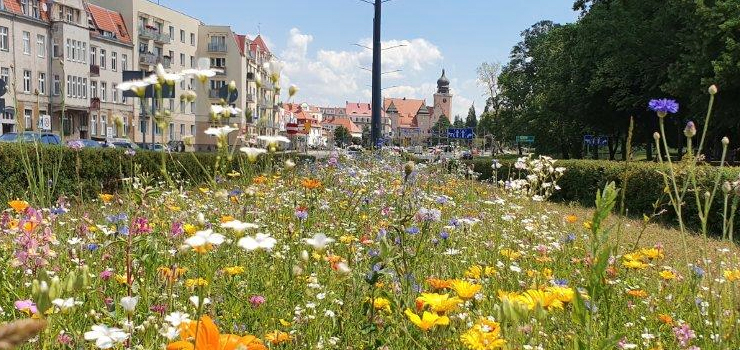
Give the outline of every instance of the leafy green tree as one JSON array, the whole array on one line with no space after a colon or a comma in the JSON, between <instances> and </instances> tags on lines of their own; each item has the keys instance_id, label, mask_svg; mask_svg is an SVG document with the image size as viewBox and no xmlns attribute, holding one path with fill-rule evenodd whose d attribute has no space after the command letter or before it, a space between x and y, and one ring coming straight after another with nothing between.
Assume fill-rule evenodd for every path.
<instances>
[{"instance_id":1,"label":"leafy green tree","mask_svg":"<svg viewBox=\"0 0 740 350\"><path fill-rule=\"evenodd\" d=\"M477 116L476 114L474 105L471 104L471 106L469 109L468 115L465 121L465 127L472 128L476 128L477 124Z\"/></svg>"},{"instance_id":2,"label":"leafy green tree","mask_svg":"<svg viewBox=\"0 0 740 350\"><path fill-rule=\"evenodd\" d=\"M340 147L343 147L351 142L352 138L352 137L348 129L343 126L338 126L334 131L334 136L335 144Z\"/></svg>"},{"instance_id":3,"label":"leafy green tree","mask_svg":"<svg viewBox=\"0 0 740 350\"><path fill-rule=\"evenodd\" d=\"M432 137L431 137L433 145L437 145L441 143L443 139L445 139L447 135L447 131L451 125L448 117L442 115L439 119L431 129L432 133Z\"/></svg>"},{"instance_id":4,"label":"leafy green tree","mask_svg":"<svg viewBox=\"0 0 740 350\"><path fill-rule=\"evenodd\" d=\"M465 123L459 115L456 115L453 124L454 128L463 128L465 127Z\"/></svg>"}]
</instances>

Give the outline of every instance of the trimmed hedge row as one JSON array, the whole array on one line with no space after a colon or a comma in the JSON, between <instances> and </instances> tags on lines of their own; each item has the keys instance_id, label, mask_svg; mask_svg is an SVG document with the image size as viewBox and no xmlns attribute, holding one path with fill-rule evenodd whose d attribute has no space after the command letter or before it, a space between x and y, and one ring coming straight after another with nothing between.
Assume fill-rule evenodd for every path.
<instances>
[{"instance_id":1,"label":"trimmed hedge row","mask_svg":"<svg viewBox=\"0 0 740 350\"><path fill-rule=\"evenodd\" d=\"M571 202L590 207L594 206L595 194L608 183L614 181L618 188L623 188L622 179L627 172L628 178L625 205L629 215L640 217L644 214L650 216L655 212L665 208L667 212L660 217L663 223L678 224L667 194L664 194L664 181L661 172L669 172L669 167L657 163L633 162L629 163L600 160L558 160L556 164L565 167L567 170L558 182L561 189L554 194L551 200L559 202ZM740 171L738 167L725 167L720 171L719 167L699 166L697 170L697 182L700 188L711 190L718 174L722 180L720 182L737 180ZM722 221L724 197L719 187L709 214L710 234L720 236L722 232ZM699 229L700 223L696 208L696 201L692 191L685 196L683 211L685 217L684 221L692 229ZM475 172L480 173L479 180L490 180L493 175L490 158L465 161L468 165L473 164ZM513 168L513 162L502 162L502 168L497 170L498 180L503 180L516 175L517 170ZM656 211L653 206L659 198L662 205ZM679 166L674 165L676 171L681 171ZM678 175L678 179L686 177Z\"/></svg>"},{"instance_id":2,"label":"trimmed hedge row","mask_svg":"<svg viewBox=\"0 0 740 350\"><path fill-rule=\"evenodd\" d=\"M42 167L48 172L60 165L54 192L54 197L61 195L78 195L82 188L82 197L89 198L96 196L102 192L115 192L121 188L121 179L130 175L133 163L140 166L140 171L148 173L157 178L162 178L160 169L161 163L161 153L147 151L139 151L133 156L127 156L122 149L83 149L76 151L66 147L54 146L41 146L37 148L32 145L11 143L0 144L0 199L4 202L10 199L26 197L29 186L22 158L25 153L34 169L38 169L39 159ZM194 156L204 166L206 171L211 173L217 157L217 153L172 153L167 155L167 169L173 179L179 179L198 184L206 181L209 177L193 158ZM295 154L290 156L298 161L313 161L316 157ZM80 161L79 180L76 171L77 155ZM261 168L264 166L264 156L255 165ZM236 170L239 162L235 160L232 164Z\"/></svg>"}]
</instances>

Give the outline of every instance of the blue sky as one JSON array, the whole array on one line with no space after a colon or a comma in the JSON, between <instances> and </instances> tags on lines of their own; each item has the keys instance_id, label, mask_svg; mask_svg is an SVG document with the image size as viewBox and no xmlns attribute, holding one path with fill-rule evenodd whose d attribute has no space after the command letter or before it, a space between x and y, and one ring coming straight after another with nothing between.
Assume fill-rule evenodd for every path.
<instances>
[{"instance_id":1,"label":"blue sky","mask_svg":"<svg viewBox=\"0 0 740 350\"><path fill-rule=\"evenodd\" d=\"M402 44L407 46L384 51L383 67L385 71L398 70L402 72L383 75L384 95L388 97L423 98L430 104L442 67L446 68L453 92L453 113L465 115L470 104L474 102L479 113L484 103L483 89L476 85L476 66L485 61L506 63L510 49L520 40L520 32L540 20L547 19L562 23L575 21L578 14L571 10L573 0L393 0L383 4L383 47ZM194 16L209 24L231 25L235 32L253 37L259 30L267 40L271 50L285 63L282 85L295 84L300 88L297 101L320 105L344 105L345 101L370 101L370 73L358 68L371 66L371 51L352 44L361 43L371 47L373 6L357 0L269 0L263 1L203 0L161 0L160 3Z\"/></svg>"}]
</instances>

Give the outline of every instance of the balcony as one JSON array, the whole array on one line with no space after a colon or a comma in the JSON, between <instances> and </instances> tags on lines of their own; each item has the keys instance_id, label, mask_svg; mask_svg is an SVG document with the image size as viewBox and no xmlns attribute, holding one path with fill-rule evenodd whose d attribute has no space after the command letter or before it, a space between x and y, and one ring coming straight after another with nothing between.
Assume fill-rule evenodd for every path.
<instances>
[{"instance_id":1,"label":"balcony","mask_svg":"<svg viewBox=\"0 0 740 350\"><path fill-rule=\"evenodd\" d=\"M167 56L159 56L157 59L157 64L161 63L165 69L169 69L171 66L171 61L172 61L171 57Z\"/></svg>"},{"instance_id":2,"label":"balcony","mask_svg":"<svg viewBox=\"0 0 740 350\"><path fill-rule=\"evenodd\" d=\"M227 74L226 72L226 68L224 67L212 66L209 68L216 70L217 70L216 75L221 75L225 76Z\"/></svg>"},{"instance_id":3,"label":"balcony","mask_svg":"<svg viewBox=\"0 0 740 350\"><path fill-rule=\"evenodd\" d=\"M209 90L209 98L212 99L220 99L219 92L219 90L217 89L213 89Z\"/></svg>"},{"instance_id":4,"label":"balcony","mask_svg":"<svg viewBox=\"0 0 740 350\"><path fill-rule=\"evenodd\" d=\"M152 27L146 26L139 26L139 37L146 40L153 40L159 43L168 44L172 41L168 33L163 33L157 29Z\"/></svg>"},{"instance_id":5,"label":"balcony","mask_svg":"<svg viewBox=\"0 0 740 350\"><path fill-rule=\"evenodd\" d=\"M97 98L95 97L90 99L90 105L89 110L92 111L100 110L100 102L101 102L100 98Z\"/></svg>"},{"instance_id":6,"label":"balcony","mask_svg":"<svg viewBox=\"0 0 740 350\"><path fill-rule=\"evenodd\" d=\"M208 43L208 52L217 53L223 53L227 52L227 47L225 43Z\"/></svg>"},{"instance_id":7,"label":"balcony","mask_svg":"<svg viewBox=\"0 0 740 350\"><path fill-rule=\"evenodd\" d=\"M246 76L247 82L255 81L256 77L256 74L253 72L248 72Z\"/></svg>"},{"instance_id":8,"label":"balcony","mask_svg":"<svg viewBox=\"0 0 740 350\"><path fill-rule=\"evenodd\" d=\"M171 64L171 57L167 56L158 56L152 53L148 52L139 52L139 63L152 66L158 64L162 64L165 69L170 68Z\"/></svg>"},{"instance_id":9,"label":"balcony","mask_svg":"<svg viewBox=\"0 0 740 350\"><path fill-rule=\"evenodd\" d=\"M93 77L99 77L100 75L100 67L99 65L91 64L90 67L90 76Z\"/></svg>"}]
</instances>

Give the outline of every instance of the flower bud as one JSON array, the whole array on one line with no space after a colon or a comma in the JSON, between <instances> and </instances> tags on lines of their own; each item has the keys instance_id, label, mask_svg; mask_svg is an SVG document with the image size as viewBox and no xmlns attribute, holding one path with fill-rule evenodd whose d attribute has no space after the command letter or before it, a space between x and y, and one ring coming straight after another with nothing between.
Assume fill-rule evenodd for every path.
<instances>
[{"instance_id":1,"label":"flower bud","mask_svg":"<svg viewBox=\"0 0 740 350\"><path fill-rule=\"evenodd\" d=\"M653 135L653 139L657 141L660 139L660 134L658 132L654 132Z\"/></svg>"},{"instance_id":2,"label":"flower bud","mask_svg":"<svg viewBox=\"0 0 740 350\"><path fill-rule=\"evenodd\" d=\"M689 121L686 125L684 131L684 135L688 138L693 138L696 134L697 131L695 125L692 121Z\"/></svg>"},{"instance_id":3,"label":"flower bud","mask_svg":"<svg viewBox=\"0 0 740 350\"><path fill-rule=\"evenodd\" d=\"M728 194L731 190L732 192L732 186L729 181L725 181L722 186L722 189L723 193Z\"/></svg>"},{"instance_id":4,"label":"flower bud","mask_svg":"<svg viewBox=\"0 0 740 350\"><path fill-rule=\"evenodd\" d=\"M718 89L716 85L711 85L708 89L709 94L711 95L715 95L718 91Z\"/></svg>"},{"instance_id":5,"label":"flower bud","mask_svg":"<svg viewBox=\"0 0 740 350\"><path fill-rule=\"evenodd\" d=\"M228 86L228 90L231 92L236 91L237 89L236 82L232 80L230 82Z\"/></svg>"},{"instance_id":6,"label":"flower bud","mask_svg":"<svg viewBox=\"0 0 740 350\"><path fill-rule=\"evenodd\" d=\"M413 172L415 165L413 161L408 161L404 166L404 173L406 178Z\"/></svg>"},{"instance_id":7,"label":"flower bud","mask_svg":"<svg viewBox=\"0 0 740 350\"><path fill-rule=\"evenodd\" d=\"M298 91L300 89L295 85L291 85L288 90L289 96L289 97L293 97Z\"/></svg>"},{"instance_id":8,"label":"flower bud","mask_svg":"<svg viewBox=\"0 0 740 350\"><path fill-rule=\"evenodd\" d=\"M727 137L723 137L721 141L723 146L728 146L729 144L729 138Z\"/></svg>"},{"instance_id":9,"label":"flower bud","mask_svg":"<svg viewBox=\"0 0 740 350\"><path fill-rule=\"evenodd\" d=\"M289 170L294 168L296 164L291 160L289 159L288 158L285 162L285 168Z\"/></svg>"},{"instance_id":10,"label":"flower bud","mask_svg":"<svg viewBox=\"0 0 740 350\"><path fill-rule=\"evenodd\" d=\"M309 255L307 251L305 250L304 249L301 253L301 258L304 262L308 262L309 258Z\"/></svg>"}]
</instances>

